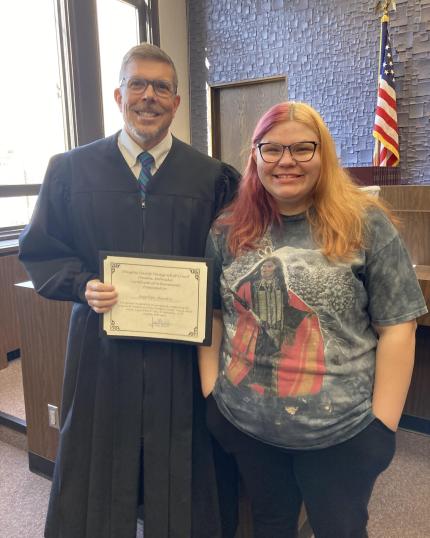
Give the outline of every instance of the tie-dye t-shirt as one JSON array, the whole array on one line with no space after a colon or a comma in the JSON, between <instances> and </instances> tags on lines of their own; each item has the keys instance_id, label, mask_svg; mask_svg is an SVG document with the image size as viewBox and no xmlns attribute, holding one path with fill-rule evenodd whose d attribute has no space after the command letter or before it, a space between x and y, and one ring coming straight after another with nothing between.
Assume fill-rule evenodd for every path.
<instances>
[{"instance_id":1,"label":"tie-dye t-shirt","mask_svg":"<svg viewBox=\"0 0 430 538\"><path fill-rule=\"evenodd\" d=\"M331 446L354 436L373 420L371 405L377 337L372 325L392 325L414 319L428 311L407 252L395 229L382 212L373 209L368 215L366 230L366 247L350 263L333 263L323 256L313 241L305 215L283 217L282 226L268 231L259 248L233 259L226 246L226 230L212 230L208 240L206 256L214 259L214 308L223 308L224 334L220 357L220 371L213 393L220 410L237 428L265 442L286 448L313 449Z\"/></svg>"}]
</instances>

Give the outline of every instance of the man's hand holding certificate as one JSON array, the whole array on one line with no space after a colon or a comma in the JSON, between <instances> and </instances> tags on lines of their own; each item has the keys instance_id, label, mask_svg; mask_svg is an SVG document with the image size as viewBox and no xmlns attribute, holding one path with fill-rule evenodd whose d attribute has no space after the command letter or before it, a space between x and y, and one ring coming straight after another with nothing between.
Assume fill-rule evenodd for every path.
<instances>
[{"instance_id":1,"label":"man's hand holding certificate","mask_svg":"<svg viewBox=\"0 0 430 538\"><path fill-rule=\"evenodd\" d=\"M155 257L143 255L112 255L108 253L102 253L102 271L104 284L113 287L117 294L117 301L109 312L103 313L102 326L103 333L110 337L166 340L209 345L211 337L211 324L207 314L211 311L211 300L208 296L209 282L211 278L211 266L209 260L190 258Z\"/></svg>"}]
</instances>

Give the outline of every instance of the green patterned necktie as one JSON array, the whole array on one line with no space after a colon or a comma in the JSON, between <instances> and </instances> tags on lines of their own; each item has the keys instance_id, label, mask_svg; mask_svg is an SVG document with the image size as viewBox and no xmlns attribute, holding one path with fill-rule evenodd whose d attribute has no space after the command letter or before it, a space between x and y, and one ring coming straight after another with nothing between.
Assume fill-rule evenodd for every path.
<instances>
[{"instance_id":1,"label":"green patterned necktie","mask_svg":"<svg viewBox=\"0 0 430 538\"><path fill-rule=\"evenodd\" d=\"M142 203L145 199L146 189L148 182L152 176L151 171L151 167L154 162L154 158L149 152L143 152L138 155L138 159L142 166L138 179L138 182L142 200Z\"/></svg>"}]
</instances>

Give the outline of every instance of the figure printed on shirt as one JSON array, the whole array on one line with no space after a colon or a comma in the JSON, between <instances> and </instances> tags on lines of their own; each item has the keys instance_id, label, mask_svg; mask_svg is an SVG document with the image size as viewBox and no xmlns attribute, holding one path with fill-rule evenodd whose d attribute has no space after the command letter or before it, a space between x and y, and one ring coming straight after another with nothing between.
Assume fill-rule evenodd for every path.
<instances>
[{"instance_id":1,"label":"figure printed on shirt","mask_svg":"<svg viewBox=\"0 0 430 538\"><path fill-rule=\"evenodd\" d=\"M234 307L239 315L235 333L232 342L232 358L227 370L227 376L234 385L245 385L262 395L271 395L283 398L290 397L298 397L317 394L321 389L325 371L323 339L317 314L293 292L287 286L282 262L278 257L270 256L263 259L243 278L230 291L234 299Z\"/></svg>"}]
</instances>

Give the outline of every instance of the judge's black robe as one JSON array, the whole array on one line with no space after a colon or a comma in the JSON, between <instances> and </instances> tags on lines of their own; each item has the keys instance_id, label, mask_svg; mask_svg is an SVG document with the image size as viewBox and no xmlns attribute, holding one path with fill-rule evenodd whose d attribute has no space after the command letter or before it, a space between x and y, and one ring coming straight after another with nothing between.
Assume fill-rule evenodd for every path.
<instances>
[{"instance_id":1,"label":"judge's black robe","mask_svg":"<svg viewBox=\"0 0 430 538\"><path fill-rule=\"evenodd\" d=\"M204 426L203 408L196 369L196 349L192 345L107 339L99 336L99 316L87 306L84 295L86 282L99 274L99 251L104 250L185 256L202 256L209 227L220 208L233 197L238 178L237 172L229 166L203 155L175 138L170 152L148 185L145 211L141 207L137 182L118 149L116 135L51 158L32 220L20 238L20 256L38 292L48 298L74 302L69 331L61 412L61 433L45 532L48 538L135 538L141 443L142 432L144 440L144 516L145 538L208 538L221 536L210 440Z\"/></svg>"}]
</instances>

